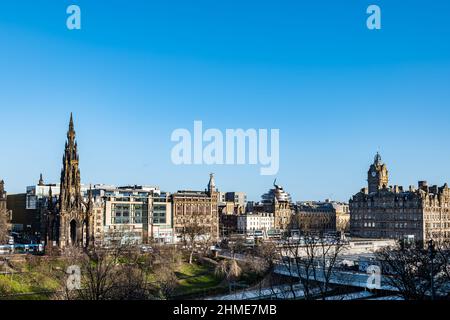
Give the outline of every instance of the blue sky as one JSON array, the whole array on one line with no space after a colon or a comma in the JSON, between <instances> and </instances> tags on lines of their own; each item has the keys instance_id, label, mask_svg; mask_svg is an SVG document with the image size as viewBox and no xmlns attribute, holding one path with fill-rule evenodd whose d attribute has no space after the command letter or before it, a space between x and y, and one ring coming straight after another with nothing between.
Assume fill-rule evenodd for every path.
<instances>
[{"instance_id":1,"label":"blue sky","mask_svg":"<svg viewBox=\"0 0 450 320\"><path fill-rule=\"evenodd\" d=\"M246 191L254 201L270 188L274 177L259 175L259 166L174 166L170 158L172 131L177 128L192 129L194 120L202 120L205 128L280 128L280 168L277 181L298 200L331 198L344 201L364 186L368 167L376 151L380 151L390 171L391 183L408 186L422 179L440 185L450 181L450 27L448 20L450 5L449 1L406 1L257 1L217 0L129 1L45 0L13 1L0 1L0 177L5 179L9 192L23 192L26 186L36 182L41 171L49 182L58 182L66 130L70 112L74 112L80 155L82 179L84 183L137 184L159 185L164 190L201 189L206 186L209 171L215 172L218 186L223 191ZM71 4L80 5L82 12L82 31L69 31L66 27L66 7ZM366 9L369 4L378 4L382 11L382 30L371 31L366 28Z\"/></svg>"}]
</instances>

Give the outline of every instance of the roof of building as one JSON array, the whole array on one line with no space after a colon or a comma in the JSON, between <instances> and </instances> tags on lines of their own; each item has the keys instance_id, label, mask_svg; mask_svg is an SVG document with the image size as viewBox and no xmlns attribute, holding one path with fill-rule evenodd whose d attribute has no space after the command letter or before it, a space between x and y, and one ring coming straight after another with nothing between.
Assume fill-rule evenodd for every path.
<instances>
[{"instance_id":1,"label":"roof of building","mask_svg":"<svg viewBox=\"0 0 450 320\"><path fill-rule=\"evenodd\" d=\"M290 194L285 191L282 186L276 184L276 180L275 178L274 184L274 188L269 190L268 192L262 195L262 203L272 203L276 200L279 202L291 202L292 200Z\"/></svg>"}]
</instances>

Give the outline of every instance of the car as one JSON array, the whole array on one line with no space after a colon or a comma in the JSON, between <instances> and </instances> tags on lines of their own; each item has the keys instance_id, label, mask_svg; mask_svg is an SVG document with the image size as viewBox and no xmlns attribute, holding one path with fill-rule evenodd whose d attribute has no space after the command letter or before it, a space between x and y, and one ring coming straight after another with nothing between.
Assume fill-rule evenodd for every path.
<instances>
[{"instance_id":1,"label":"car","mask_svg":"<svg viewBox=\"0 0 450 320\"><path fill-rule=\"evenodd\" d=\"M153 248L151 246L143 245L140 248L141 252L144 253L151 253L153 252Z\"/></svg>"}]
</instances>

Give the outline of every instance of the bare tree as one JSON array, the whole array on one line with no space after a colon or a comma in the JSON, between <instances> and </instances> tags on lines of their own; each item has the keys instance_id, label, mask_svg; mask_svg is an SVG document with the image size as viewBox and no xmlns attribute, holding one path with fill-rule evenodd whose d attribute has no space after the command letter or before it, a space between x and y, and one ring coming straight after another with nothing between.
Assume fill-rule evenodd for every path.
<instances>
[{"instance_id":1,"label":"bare tree","mask_svg":"<svg viewBox=\"0 0 450 320\"><path fill-rule=\"evenodd\" d=\"M399 296L406 300L421 300L430 299L435 291L440 297L448 293L449 278L448 277L449 262L448 257L448 249L441 244L437 244L435 251L433 253L420 242L408 245L402 244L396 247L386 247L376 252L377 259L381 265L383 272L387 275L383 278L387 284L397 289Z\"/></svg>"},{"instance_id":2,"label":"bare tree","mask_svg":"<svg viewBox=\"0 0 450 320\"><path fill-rule=\"evenodd\" d=\"M154 274L156 279L156 283L159 293L160 298L164 299L168 299L172 298L175 291L178 285L178 280L175 274L173 269L164 266L160 266L154 270Z\"/></svg>"},{"instance_id":3,"label":"bare tree","mask_svg":"<svg viewBox=\"0 0 450 320\"><path fill-rule=\"evenodd\" d=\"M185 225L181 231L182 238L185 245L185 247L189 249L189 264L193 264L193 257L196 250L198 246L207 244L207 240L209 239L208 235L207 228L198 221L194 219Z\"/></svg>"},{"instance_id":4,"label":"bare tree","mask_svg":"<svg viewBox=\"0 0 450 320\"><path fill-rule=\"evenodd\" d=\"M302 289L304 298L308 300L320 298L325 299L331 288L331 280L336 270L338 259L345 248L343 243L338 238L329 239L322 237L305 237L304 243L297 241L291 241L280 248L280 259L283 270L288 272L290 279L291 293L295 299L297 284L294 279L298 277Z\"/></svg>"},{"instance_id":5,"label":"bare tree","mask_svg":"<svg viewBox=\"0 0 450 320\"><path fill-rule=\"evenodd\" d=\"M64 299L95 300L127 300L146 299L151 298L147 284L146 274L148 270L145 265L141 264L142 258L140 254L132 248L118 247L106 249L92 248L88 251L82 251L76 248L69 248L64 252L64 256L67 266L74 265L80 267L81 287L71 291L63 282L64 294Z\"/></svg>"},{"instance_id":6,"label":"bare tree","mask_svg":"<svg viewBox=\"0 0 450 320\"><path fill-rule=\"evenodd\" d=\"M155 252L153 254L155 260L153 265L152 272L155 279L155 283L159 298L164 299L171 299L178 285L178 280L175 273L176 269L182 262L182 256L176 245L171 246L163 245L155 248Z\"/></svg>"},{"instance_id":7,"label":"bare tree","mask_svg":"<svg viewBox=\"0 0 450 320\"><path fill-rule=\"evenodd\" d=\"M239 265L235 259L227 259L220 261L217 265L215 271L216 276L224 276L228 284L230 295L232 292L232 283L236 281L241 275L242 273L242 269Z\"/></svg>"},{"instance_id":8,"label":"bare tree","mask_svg":"<svg viewBox=\"0 0 450 320\"><path fill-rule=\"evenodd\" d=\"M450 299L450 240L446 240L439 243L436 247L436 258L439 262L438 263L442 268L439 270L443 285L441 286L440 291L441 295L447 299Z\"/></svg>"},{"instance_id":9,"label":"bare tree","mask_svg":"<svg viewBox=\"0 0 450 320\"><path fill-rule=\"evenodd\" d=\"M236 255L236 253L242 253L246 250L245 241L243 238L237 238L233 241L229 241L228 244L228 248L230 251L231 257L234 259Z\"/></svg>"},{"instance_id":10,"label":"bare tree","mask_svg":"<svg viewBox=\"0 0 450 320\"><path fill-rule=\"evenodd\" d=\"M314 233L321 235L326 231L329 230L329 231L336 230L336 220L332 214L327 212L328 213L304 212L299 212L292 217L291 222L290 229L298 229L304 234L308 236Z\"/></svg>"},{"instance_id":11,"label":"bare tree","mask_svg":"<svg viewBox=\"0 0 450 320\"><path fill-rule=\"evenodd\" d=\"M9 235L9 228L10 228L9 224L10 218L10 212L3 208L0 208L0 244L8 243Z\"/></svg>"},{"instance_id":12,"label":"bare tree","mask_svg":"<svg viewBox=\"0 0 450 320\"><path fill-rule=\"evenodd\" d=\"M261 259L252 259L259 266L260 270L265 271L272 271L275 265L275 261L278 259L279 255L277 244L274 242L263 242L255 248L255 256Z\"/></svg>"}]
</instances>

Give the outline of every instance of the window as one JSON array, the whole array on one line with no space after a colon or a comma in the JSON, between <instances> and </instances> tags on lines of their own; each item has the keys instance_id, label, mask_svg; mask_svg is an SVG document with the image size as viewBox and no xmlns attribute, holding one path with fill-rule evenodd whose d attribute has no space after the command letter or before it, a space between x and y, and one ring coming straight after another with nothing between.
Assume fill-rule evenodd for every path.
<instances>
[{"instance_id":1,"label":"window","mask_svg":"<svg viewBox=\"0 0 450 320\"><path fill-rule=\"evenodd\" d=\"M141 204L135 204L137 205L133 205L134 212L133 219L133 223L138 224L142 223L143 211L143 205Z\"/></svg>"},{"instance_id":2,"label":"window","mask_svg":"<svg viewBox=\"0 0 450 320\"><path fill-rule=\"evenodd\" d=\"M128 204L113 204L112 207L112 224L126 224L130 223L130 205Z\"/></svg>"},{"instance_id":3,"label":"window","mask_svg":"<svg viewBox=\"0 0 450 320\"><path fill-rule=\"evenodd\" d=\"M141 204L135 204L125 203L127 204L119 203L112 203L112 224L142 224L143 220L145 205Z\"/></svg>"},{"instance_id":4,"label":"window","mask_svg":"<svg viewBox=\"0 0 450 320\"><path fill-rule=\"evenodd\" d=\"M166 205L163 205L157 204L153 206L153 223L156 224L164 224L167 222L166 217Z\"/></svg>"}]
</instances>

